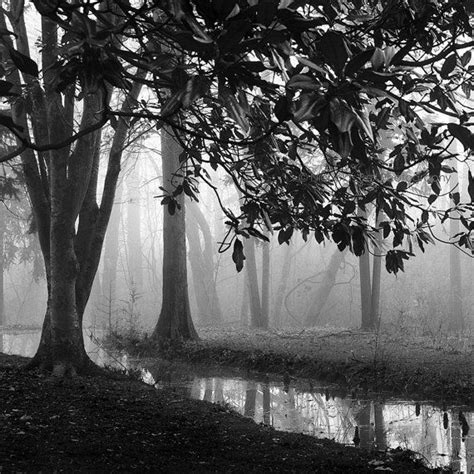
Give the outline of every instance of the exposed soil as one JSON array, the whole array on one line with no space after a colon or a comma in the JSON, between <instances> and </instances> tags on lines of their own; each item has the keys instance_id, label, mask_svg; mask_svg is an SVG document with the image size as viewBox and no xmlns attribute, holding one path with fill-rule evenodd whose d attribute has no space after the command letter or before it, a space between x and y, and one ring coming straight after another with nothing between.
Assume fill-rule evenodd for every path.
<instances>
[{"instance_id":1,"label":"exposed soil","mask_svg":"<svg viewBox=\"0 0 474 474\"><path fill-rule=\"evenodd\" d=\"M0 472L157 472L187 473L192 472L335 472L352 473L388 470L399 473L432 472L410 457L409 453L398 451L374 452L343 446L333 442L296 434L278 432L268 427L260 426L224 407L200 401L185 399L173 392L156 390L137 381L114 376L78 377L71 379L50 379L37 372L26 372L22 367L26 359L0 354Z\"/></svg>"},{"instance_id":2,"label":"exposed soil","mask_svg":"<svg viewBox=\"0 0 474 474\"><path fill-rule=\"evenodd\" d=\"M177 349L173 348L164 356L183 359L192 362L214 363L267 373L287 374L293 377L314 378L340 384L356 394L369 391L386 391L392 395L414 399L427 399L456 404L474 405L474 338L469 334L462 337L445 335L417 336L405 331L386 331L375 334L357 331L332 329L319 329L299 331L266 331L231 329L206 329L200 328L200 342L187 343ZM125 349L144 355L153 354L154 348L145 341L130 341L124 338L113 341Z\"/></svg>"}]
</instances>

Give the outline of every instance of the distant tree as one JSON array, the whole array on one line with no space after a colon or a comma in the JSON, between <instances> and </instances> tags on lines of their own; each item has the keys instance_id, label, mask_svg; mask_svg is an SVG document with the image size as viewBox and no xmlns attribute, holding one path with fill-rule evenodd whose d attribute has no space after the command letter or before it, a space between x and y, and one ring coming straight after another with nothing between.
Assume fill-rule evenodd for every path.
<instances>
[{"instance_id":1,"label":"distant tree","mask_svg":"<svg viewBox=\"0 0 474 474\"><path fill-rule=\"evenodd\" d=\"M36 63L28 56L22 2L12 1L9 25L2 10L0 29L7 32L12 23L16 35L2 34L5 83L0 87L2 96L13 96L11 116L2 115L0 123L16 133L45 258L50 291L49 309L44 334L53 335L51 342L42 342L38 356L61 373L88 365L81 346L80 317L89 293L88 286L97 264L80 265L89 250L99 254L113 198L105 191L105 207L85 204L95 189L95 146L102 126L110 119L115 129L110 180L106 179L105 190L113 189L128 119L147 119L172 128L184 147L189 174L184 177L181 190L193 196L189 181L195 179L207 180L202 163L223 168L240 188L245 199L237 216L225 208L228 225L233 229L232 244L237 267L242 268L244 254L241 237L264 237L264 228L277 229L281 241L289 240L294 229L321 242L328 239L360 256L366 248L365 241L376 232L366 220L357 214L357 208L377 202L387 218L381 225L385 237L393 238L384 258L388 272L402 271L404 262L412 253L408 245L411 238L422 247L428 240L427 225L440 192L439 179L452 155L439 145L444 137L461 142L467 151L473 148L473 134L469 127L471 112L457 97L469 97L472 86L470 13L462 0L418 2L369 0L257 2L244 0L212 3L175 0L164 2L144 1L137 5L129 1L63 2L33 2L42 16L42 89ZM137 97L139 85L146 85L154 93L139 103L125 100L124 107L109 107L109 90L113 85L128 92L132 81L138 85L124 96ZM379 131L396 127L400 141L386 158L380 151ZM427 202L410 194L414 183L425 178L432 188ZM466 219L456 243L469 249L471 228ZM73 125L75 93L83 107L81 124ZM401 179L402 172L418 165L421 171L409 181ZM472 210L472 202L455 204L458 211ZM422 118L420 114L427 111L449 118ZM95 216L98 233L91 232L88 224ZM83 235L98 237L92 246L90 239L79 242ZM186 56L186 64L177 60L174 51ZM470 179L470 199L474 200L474 180ZM310 158L320 153L327 165ZM168 207L177 205L175 197L166 201ZM418 210L416 217L408 216L408 209ZM79 230L75 237L75 223L79 216ZM76 280L83 286L76 294ZM57 37L58 26L66 33Z\"/></svg>"},{"instance_id":2,"label":"distant tree","mask_svg":"<svg viewBox=\"0 0 474 474\"><path fill-rule=\"evenodd\" d=\"M262 300L258 276L256 254L256 248L255 239L251 237L245 240L244 246L246 257L246 268L247 276L246 280L248 287L250 317L250 326L254 328L259 328L266 329L268 326L268 320L262 310Z\"/></svg>"},{"instance_id":3,"label":"distant tree","mask_svg":"<svg viewBox=\"0 0 474 474\"><path fill-rule=\"evenodd\" d=\"M187 215L187 239L189 246L189 259L192 272L192 276L199 316L200 324L216 326L222 323L222 312L216 285L216 280L214 260L215 240L212 235L210 228L205 216L197 204L192 201L186 201Z\"/></svg>"},{"instance_id":4,"label":"distant tree","mask_svg":"<svg viewBox=\"0 0 474 474\"><path fill-rule=\"evenodd\" d=\"M127 244L128 270L131 289L138 294L141 294L143 290L143 278L141 238L141 224L140 201L140 164L138 160L129 171L127 178Z\"/></svg>"},{"instance_id":5,"label":"distant tree","mask_svg":"<svg viewBox=\"0 0 474 474\"><path fill-rule=\"evenodd\" d=\"M161 311L152 337L161 345L170 343L178 343L184 340L190 340L198 338L191 316L189 300L187 276L186 232L185 211L185 194L179 191L179 186L182 186L184 173L183 166L180 160L183 150L170 127L163 127L161 137L162 170L163 178L162 189L171 196L164 199L169 199L168 209L163 213L163 286Z\"/></svg>"},{"instance_id":6,"label":"distant tree","mask_svg":"<svg viewBox=\"0 0 474 474\"><path fill-rule=\"evenodd\" d=\"M320 284L312 296L307 309L306 309L304 321L305 326L310 327L316 326L321 315L321 313L327 301L336 282L336 277L341 265L344 261L345 253L338 250L336 250L331 256L326 268L323 273Z\"/></svg>"},{"instance_id":7,"label":"distant tree","mask_svg":"<svg viewBox=\"0 0 474 474\"><path fill-rule=\"evenodd\" d=\"M39 249L32 219L30 206L24 195L24 178L17 164L1 164L0 169L0 296L0 326L6 324L8 319L5 308L5 289L4 280L5 274L13 264L28 263L32 265L32 275L35 280L39 280L44 274L41 262L41 255Z\"/></svg>"}]
</instances>

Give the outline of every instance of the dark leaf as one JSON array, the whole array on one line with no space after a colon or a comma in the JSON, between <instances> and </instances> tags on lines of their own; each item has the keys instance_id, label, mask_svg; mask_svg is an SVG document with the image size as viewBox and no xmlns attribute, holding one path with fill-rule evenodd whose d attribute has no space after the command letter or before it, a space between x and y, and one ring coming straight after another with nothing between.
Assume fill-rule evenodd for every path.
<instances>
[{"instance_id":1,"label":"dark leaf","mask_svg":"<svg viewBox=\"0 0 474 474\"><path fill-rule=\"evenodd\" d=\"M324 235L320 230L316 229L314 232L315 238L318 243L322 243L324 240Z\"/></svg>"},{"instance_id":2,"label":"dark leaf","mask_svg":"<svg viewBox=\"0 0 474 474\"><path fill-rule=\"evenodd\" d=\"M455 205L458 205L460 202L460 193L458 192L453 192L455 193L450 193L450 197Z\"/></svg>"},{"instance_id":3,"label":"dark leaf","mask_svg":"<svg viewBox=\"0 0 474 474\"><path fill-rule=\"evenodd\" d=\"M251 22L246 19L244 20L238 20L231 22L229 26L218 40L218 44L221 54L224 53L234 51L238 45L243 39L252 26Z\"/></svg>"},{"instance_id":4,"label":"dark leaf","mask_svg":"<svg viewBox=\"0 0 474 474\"><path fill-rule=\"evenodd\" d=\"M170 199L170 201L168 203L168 211L170 215L174 215L176 211L176 201L174 199Z\"/></svg>"},{"instance_id":5,"label":"dark leaf","mask_svg":"<svg viewBox=\"0 0 474 474\"><path fill-rule=\"evenodd\" d=\"M470 170L468 173L468 191L471 201L471 203L474 203L474 178Z\"/></svg>"},{"instance_id":6,"label":"dark leaf","mask_svg":"<svg viewBox=\"0 0 474 474\"><path fill-rule=\"evenodd\" d=\"M10 82L2 80L0 80L0 96L17 96L18 94L10 92L10 91L13 86L14 85Z\"/></svg>"},{"instance_id":7,"label":"dark leaf","mask_svg":"<svg viewBox=\"0 0 474 474\"><path fill-rule=\"evenodd\" d=\"M449 75L454 69L455 68L457 59L455 54L453 54L447 58L443 64L441 68L440 74L442 78L446 79Z\"/></svg>"},{"instance_id":8,"label":"dark leaf","mask_svg":"<svg viewBox=\"0 0 474 474\"><path fill-rule=\"evenodd\" d=\"M12 60L15 65L21 72L37 77L39 73L37 63L31 59L23 54L11 48L9 50L10 56Z\"/></svg>"},{"instance_id":9,"label":"dark leaf","mask_svg":"<svg viewBox=\"0 0 474 474\"><path fill-rule=\"evenodd\" d=\"M286 120L290 119L292 115L290 109L290 103L287 97L285 96L281 96L278 100L275 105L274 110L275 115L280 122L284 122Z\"/></svg>"},{"instance_id":10,"label":"dark leaf","mask_svg":"<svg viewBox=\"0 0 474 474\"><path fill-rule=\"evenodd\" d=\"M343 35L329 30L321 39L319 42L319 48L321 52L335 72L340 74L350 56L350 52L348 48L347 43Z\"/></svg>"},{"instance_id":11,"label":"dark leaf","mask_svg":"<svg viewBox=\"0 0 474 474\"><path fill-rule=\"evenodd\" d=\"M354 212L356 208L356 203L353 201L349 201L345 203L343 210L343 214L348 215L346 214L350 214Z\"/></svg>"},{"instance_id":12,"label":"dark leaf","mask_svg":"<svg viewBox=\"0 0 474 474\"><path fill-rule=\"evenodd\" d=\"M405 165L405 161L404 156L400 153L398 153L395 158L394 161L393 165L394 171L397 175L400 175L404 170Z\"/></svg>"},{"instance_id":13,"label":"dark leaf","mask_svg":"<svg viewBox=\"0 0 474 474\"><path fill-rule=\"evenodd\" d=\"M289 243L290 240L293 233L293 227L288 227L285 229L281 229L278 235L278 242L280 245L285 242L288 243Z\"/></svg>"},{"instance_id":14,"label":"dark leaf","mask_svg":"<svg viewBox=\"0 0 474 474\"><path fill-rule=\"evenodd\" d=\"M471 51L466 51L461 58L461 63L463 67L465 67L470 63L471 57Z\"/></svg>"},{"instance_id":15,"label":"dark leaf","mask_svg":"<svg viewBox=\"0 0 474 474\"><path fill-rule=\"evenodd\" d=\"M407 182L403 181L402 180L399 184L398 182L397 189L396 187L397 192L404 192L408 187L408 186Z\"/></svg>"},{"instance_id":16,"label":"dark leaf","mask_svg":"<svg viewBox=\"0 0 474 474\"><path fill-rule=\"evenodd\" d=\"M435 194L433 194L428 197L428 202L430 205L436 200L438 196Z\"/></svg>"},{"instance_id":17,"label":"dark leaf","mask_svg":"<svg viewBox=\"0 0 474 474\"><path fill-rule=\"evenodd\" d=\"M465 150L469 150L470 148L474 148L474 134L467 128L463 126L452 123L448 123L448 129L451 135L461 142Z\"/></svg>"},{"instance_id":18,"label":"dark leaf","mask_svg":"<svg viewBox=\"0 0 474 474\"><path fill-rule=\"evenodd\" d=\"M361 52L352 57L345 67L345 71L346 75L353 75L357 73L366 63L370 61L374 53L374 47L369 49Z\"/></svg>"},{"instance_id":19,"label":"dark leaf","mask_svg":"<svg viewBox=\"0 0 474 474\"><path fill-rule=\"evenodd\" d=\"M234 246L232 255L232 259L236 265L236 269L238 273L239 272L243 269L244 261L246 258L243 252L243 245L241 241L237 238L235 239Z\"/></svg>"},{"instance_id":20,"label":"dark leaf","mask_svg":"<svg viewBox=\"0 0 474 474\"><path fill-rule=\"evenodd\" d=\"M271 24L274 19L278 9L279 0L260 0L257 5L257 21L267 27Z\"/></svg>"}]
</instances>

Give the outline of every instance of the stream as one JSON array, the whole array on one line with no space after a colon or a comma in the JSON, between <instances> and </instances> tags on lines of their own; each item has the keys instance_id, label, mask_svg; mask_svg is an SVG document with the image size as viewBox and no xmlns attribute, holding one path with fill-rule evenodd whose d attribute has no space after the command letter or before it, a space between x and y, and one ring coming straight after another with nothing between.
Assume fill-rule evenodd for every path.
<instances>
[{"instance_id":1,"label":"stream","mask_svg":"<svg viewBox=\"0 0 474 474\"><path fill-rule=\"evenodd\" d=\"M320 438L329 438L344 444L378 449L395 448L409 449L418 453L430 467L451 467L454 472L474 473L474 411L467 407L449 406L444 409L428 402L418 403L408 400L353 397L342 388L315 381L283 380L283 377L243 377L232 371L207 374L188 365L146 359L140 360L128 358L126 354L111 355L85 333L86 349L96 364L139 370L143 380L159 389L171 390L176 396L192 398L225 405L257 422L272 426L279 430L303 433ZM33 357L39 342L39 331L10 331L0 333L0 352Z\"/></svg>"}]
</instances>

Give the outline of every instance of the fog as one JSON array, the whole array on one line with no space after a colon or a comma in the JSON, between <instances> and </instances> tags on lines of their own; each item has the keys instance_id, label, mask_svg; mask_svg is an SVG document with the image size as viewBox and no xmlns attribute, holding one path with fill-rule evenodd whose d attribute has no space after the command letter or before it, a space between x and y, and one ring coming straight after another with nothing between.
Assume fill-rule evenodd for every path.
<instances>
[{"instance_id":1,"label":"fog","mask_svg":"<svg viewBox=\"0 0 474 474\"><path fill-rule=\"evenodd\" d=\"M160 156L152 145L128 153L109 226L100 266L85 315L85 325L105 329L150 332L156 323L161 308L162 275L162 214L164 209L160 202ZM278 232L274 232L268 244L254 240L260 298L262 294L263 263L265 259L265 247L269 248L269 326L275 328L291 328L297 330L314 326L341 328L359 328L361 324L361 303L359 259L347 251L341 253L333 243L318 244L312 235L305 241L295 233L289 245L278 243ZM450 245L439 242L426 246L425 253L414 247L415 256L405 263L405 271L396 275L388 274L382 266L379 316L381 327L393 327L413 333L441 337L449 328L460 329L450 324L456 312L460 312L466 329L470 331L474 322L472 282L474 275L471 256ZM248 327L251 321L247 273L248 261L239 274L232 259L232 250L219 251L226 234L225 220L214 191L202 183L198 203L187 202L188 281L192 314L196 326ZM4 259L3 283L5 325L41 325L46 307L46 285L43 274L38 270L41 260L34 234L29 234L29 210L25 196L21 196L22 207L6 199L3 208L3 233L10 246L4 250L10 257ZM212 179L225 206L237 210L239 198L224 176L213 173ZM433 227L431 231L436 238L446 241L450 238L451 224L449 220ZM466 189L466 172L460 171L460 189ZM15 237L11 237L14 219L18 219ZM452 272L456 289L453 294L451 279Z\"/></svg>"}]
</instances>

